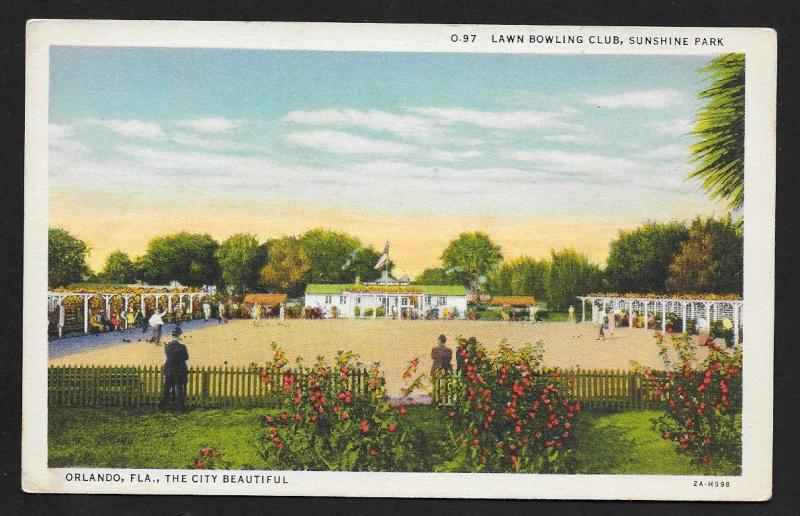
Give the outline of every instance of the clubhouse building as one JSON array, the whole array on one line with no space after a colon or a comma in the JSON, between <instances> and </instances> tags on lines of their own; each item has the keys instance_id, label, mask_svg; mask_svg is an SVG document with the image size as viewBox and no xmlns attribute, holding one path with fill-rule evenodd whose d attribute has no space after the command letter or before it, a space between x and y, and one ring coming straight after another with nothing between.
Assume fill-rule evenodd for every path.
<instances>
[{"instance_id":1,"label":"clubhouse building","mask_svg":"<svg viewBox=\"0 0 800 516\"><path fill-rule=\"evenodd\" d=\"M326 317L355 318L385 318L408 319L437 318L465 318L467 310L467 293L465 287L458 285L422 285L410 284L406 278L398 280L385 273L378 281L352 284L307 284L304 303L306 307L321 309Z\"/></svg>"}]
</instances>

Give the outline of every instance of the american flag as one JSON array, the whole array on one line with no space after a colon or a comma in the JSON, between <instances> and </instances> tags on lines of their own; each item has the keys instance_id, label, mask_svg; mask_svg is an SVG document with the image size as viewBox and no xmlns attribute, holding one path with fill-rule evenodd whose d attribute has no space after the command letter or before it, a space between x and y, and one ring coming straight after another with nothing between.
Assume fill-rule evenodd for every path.
<instances>
[{"instance_id":1,"label":"american flag","mask_svg":"<svg viewBox=\"0 0 800 516\"><path fill-rule=\"evenodd\" d=\"M387 240L387 242L383 253L374 267L374 269L378 270L379 269L385 264L388 259L389 248L389 244Z\"/></svg>"}]
</instances>

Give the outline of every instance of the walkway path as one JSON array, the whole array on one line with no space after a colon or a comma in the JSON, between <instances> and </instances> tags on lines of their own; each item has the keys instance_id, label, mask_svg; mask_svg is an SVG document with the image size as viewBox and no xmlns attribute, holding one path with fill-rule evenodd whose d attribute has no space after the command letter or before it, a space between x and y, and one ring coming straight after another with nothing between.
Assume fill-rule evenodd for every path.
<instances>
[{"instance_id":1,"label":"walkway path","mask_svg":"<svg viewBox=\"0 0 800 516\"><path fill-rule=\"evenodd\" d=\"M51 340L48 345L48 356L50 360L88 351L99 350L145 341L152 336L152 330L148 327L146 333L142 333L141 327L120 332L108 332L97 334L82 335ZM210 327L218 324L215 319L206 323L201 319L182 323L181 327L184 332L202 327ZM169 322L162 329L162 344L169 341L171 337L171 332L175 325Z\"/></svg>"}]
</instances>

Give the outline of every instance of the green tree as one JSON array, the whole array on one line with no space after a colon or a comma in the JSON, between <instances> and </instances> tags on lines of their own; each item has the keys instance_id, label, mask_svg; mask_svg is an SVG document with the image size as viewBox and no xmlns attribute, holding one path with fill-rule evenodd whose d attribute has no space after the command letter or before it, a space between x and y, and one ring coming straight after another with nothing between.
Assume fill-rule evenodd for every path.
<instances>
[{"instance_id":1,"label":"green tree","mask_svg":"<svg viewBox=\"0 0 800 516\"><path fill-rule=\"evenodd\" d=\"M494 271L503 258L500 246L493 243L487 234L477 231L462 233L447 246L441 257L444 268L456 270L464 285L470 288L475 295L479 294L481 278Z\"/></svg>"},{"instance_id":2,"label":"green tree","mask_svg":"<svg viewBox=\"0 0 800 516\"><path fill-rule=\"evenodd\" d=\"M387 266L383 265L380 270L376 270L374 267L383 253L376 250L371 246L368 246L352 251L350 256L341 269L343 272L342 282L347 283L354 282L356 277L359 277L361 281L373 281L379 278ZM393 260L389 260L388 269L390 272L394 266Z\"/></svg>"},{"instance_id":3,"label":"green tree","mask_svg":"<svg viewBox=\"0 0 800 516\"><path fill-rule=\"evenodd\" d=\"M589 261L587 256L579 253L573 249L565 249L559 252L551 251L551 257L550 276L547 299L549 309L565 309L576 303L576 296L583 295L601 289L603 285L602 271L597 265Z\"/></svg>"},{"instance_id":4,"label":"green tree","mask_svg":"<svg viewBox=\"0 0 800 516\"><path fill-rule=\"evenodd\" d=\"M413 284L426 285L457 285L461 284L461 279L450 273L449 274L445 268L435 267L437 268L427 268L414 278Z\"/></svg>"},{"instance_id":5,"label":"green tree","mask_svg":"<svg viewBox=\"0 0 800 516\"><path fill-rule=\"evenodd\" d=\"M484 289L494 295L518 295L533 296L539 300L546 300L550 271L550 263L547 259L537 260L528 256L523 256L514 260L504 263L487 277Z\"/></svg>"},{"instance_id":6,"label":"green tree","mask_svg":"<svg viewBox=\"0 0 800 516\"><path fill-rule=\"evenodd\" d=\"M108 255L103 268L99 275L100 280L107 283L119 283L124 284L133 283L136 279L136 272L133 262L128 254L120 250L116 250Z\"/></svg>"},{"instance_id":7,"label":"green tree","mask_svg":"<svg viewBox=\"0 0 800 516\"><path fill-rule=\"evenodd\" d=\"M743 237L740 227L733 223L729 217L719 220L711 218L704 220L698 218L693 221L689 231L689 237L671 263L666 285L668 293L692 293L741 294L743 285Z\"/></svg>"},{"instance_id":8,"label":"green tree","mask_svg":"<svg viewBox=\"0 0 800 516\"><path fill-rule=\"evenodd\" d=\"M511 282L511 295L522 295L533 296L538 300L546 300L549 286L550 268L550 263L547 259L537 260L527 256L523 256L509 263L512 269Z\"/></svg>"},{"instance_id":9,"label":"green tree","mask_svg":"<svg viewBox=\"0 0 800 516\"><path fill-rule=\"evenodd\" d=\"M260 270L260 282L269 291L286 293L293 298L302 294L311 268L311 263L306 253L306 249L296 237L284 237L268 242L268 259L266 265Z\"/></svg>"},{"instance_id":10,"label":"green tree","mask_svg":"<svg viewBox=\"0 0 800 516\"><path fill-rule=\"evenodd\" d=\"M215 256L220 266L224 283L228 286L233 288L238 293L243 293L255 287L259 280L259 273L266 261L266 247L259 245L255 236L247 233L240 233L231 236L224 241L215 252Z\"/></svg>"},{"instance_id":11,"label":"green tree","mask_svg":"<svg viewBox=\"0 0 800 516\"><path fill-rule=\"evenodd\" d=\"M744 139L745 117L745 54L726 54L713 59L709 65L701 70L712 83L699 94L699 98L708 100L698 114L697 121L692 134L700 140L690 148L693 154L692 161L698 165L690 174L689 178L698 179L713 199L727 199L730 209L741 209L744 201Z\"/></svg>"},{"instance_id":12,"label":"green tree","mask_svg":"<svg viewBox=\"0 0 800 516\"><path fill-rule=\"evenodd\" d=\"M50 227L48 231L48 284L50 288L55 288L78 282L84 281L92 274L86 262L90 247L87 244L62 228Z\"/></svg>"},{"instance_id":13,"label":"green tree","mask_svg":"<svg viewBox=\"0 0 800 516\"><path fill-rule=\"evenodd\" d=\"M359 240L346 234L320 228L316 228L308 231L299 238L311 267L308 276L308 283L339 283L352 281L352 271L347 271L354 252L362 248Z\"/></svg>"},{"instance_id":14,"label":"green tree","mask_svg":"<svg viewBox=\"0 0 800 516\"><path fill-rule=\"evenodd\" d=\"M221 279L220 268L215 256L219 245L209 234L194 234L186 232L182 232L155 238L149 242L147 252L136 261L137 275L150 284L166 284L173 280L189 286L218 285Z\"/></svg>"},{"instance_id":15,"label":"green tree","mask_svg":"<svg viewBox=\"0 0 800 516\"><path fill-rule=\"evenodd\" d=\"M630 231L620 231L617 239L612 241L605 271L609 287L613 291L623 293L631 292L640 293L665 293L665 283L669 274L669 266L689 236L689 232L684 223L673 222L664 224L656 223L649 223Z\"/></svg>"}]
</instances>

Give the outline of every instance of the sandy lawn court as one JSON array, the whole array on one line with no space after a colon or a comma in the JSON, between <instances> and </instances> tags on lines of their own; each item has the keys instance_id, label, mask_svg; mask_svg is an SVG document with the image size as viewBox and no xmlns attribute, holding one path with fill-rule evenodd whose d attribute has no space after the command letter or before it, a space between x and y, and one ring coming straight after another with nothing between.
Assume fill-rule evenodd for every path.
<instances>
[{"instance_id":1,"label":"sandy lawn court","mask_svg":"<svg viewBox=\"0 0 800 516\"><path fill-rule=\"evenodd\" d=\"M248 365L252 363L265 363L271 354L270 343L274 341L284 348L292 361L299 355L308 363L320 355L333 359L337 350L353 350L366 365L378 360L384 369L390 392L396 394L402 386L401 374L407 361L415 357L421 358L420 371L427 372L430 367L430 350L439 334L447 335L449 347L454 348L456 336L474 336L490 348L495 348L504 339L515 347L542 340L545 350L544 363L548 366L589 369L628 369L632 359L646 366L661 367L652 331L623 328L617 329L615 336L603 342L596 340L596 327L591 324L478 321L406 321L384 320L302 320L262 321L257 327L252 321L235 320L225 324L210 322L184 334L183 340L188 348L191 366ZM164 347L136 340L136 334L132 343L77 353L48 361L53 365L161 365L164 359Z\"/></svg>"},{"instance_id":2,"label":"sandy lawn court","mask_svg":"<svg viewBox=\"0 0 800 516\"><path fill-rule=\"evenodd\" d=\"M265 363L271 354L270 343L275 341L285 350L291 361L300 355L309 364L319 355L332 359L338 350L353 350L366 365L379 360L384 370L390 392L397 393L402 386L401 376L406 363L417 356L421 359L420 372L427 372L430 368L430 351L440 333L447 336L449 347L454 348L457 336L474 336L492 350L504 340L516 348L528 342L542 341L545 347L544 364L551 367L591 369L630 369L632 359L646 366L661 367L652 331L638 329L618 328L613 338L602 341L596 340L597 327L591 324L481 321L407 321L385 320L300 320L262 320L258 326L248 320L234 320L226 324L208 323L185 333L183 337L190 355L189 366L244 366L253 363ZM131 343L108 348L91 350L49 360L50 365L161 365L164 359L164 347L137 340Z\"/></svg>"}]
</instances>

